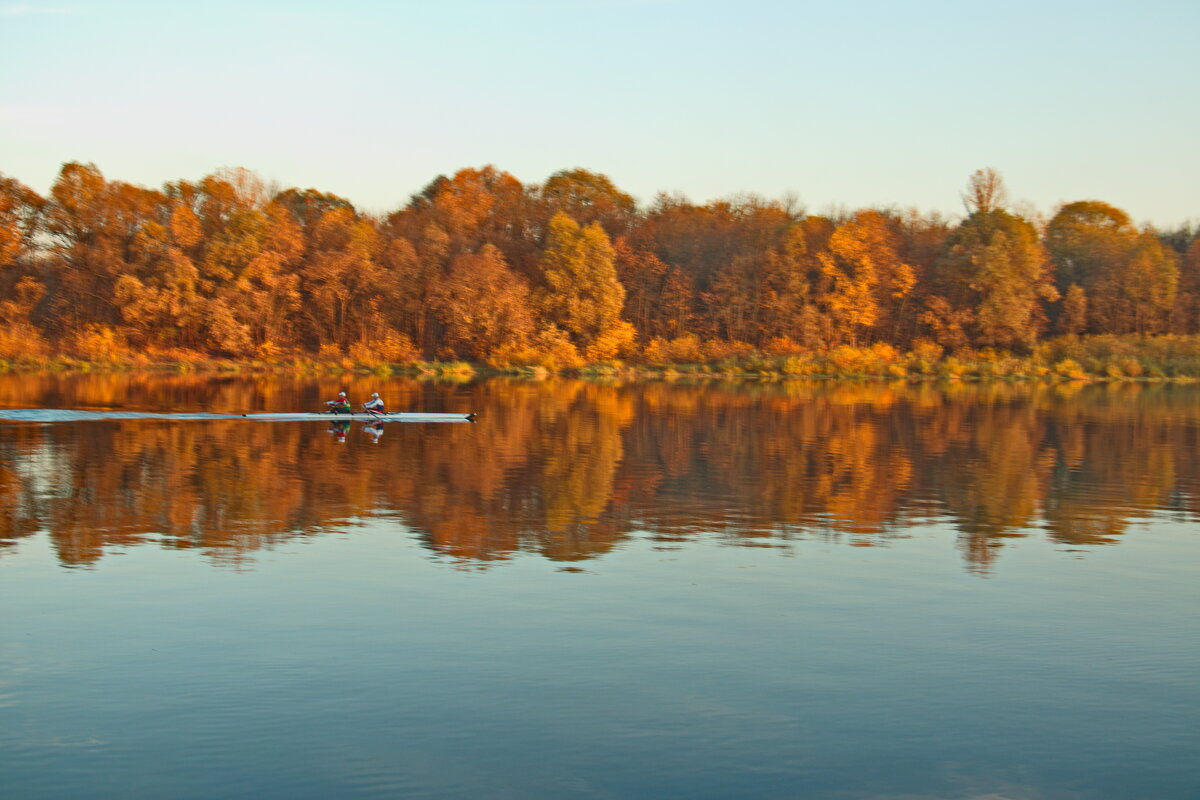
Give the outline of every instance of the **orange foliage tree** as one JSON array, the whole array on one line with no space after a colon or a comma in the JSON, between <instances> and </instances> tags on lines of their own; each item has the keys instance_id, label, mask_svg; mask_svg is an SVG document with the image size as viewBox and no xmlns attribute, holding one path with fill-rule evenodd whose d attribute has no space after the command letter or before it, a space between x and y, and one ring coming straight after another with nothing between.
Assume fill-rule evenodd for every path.
<instances>
[{"instance_id":1,"label":"orange foliage tree","mask_svg":"<svg viewBox=\"0 0 1200 800\"><path fill-rule=\"evenodd\" d=\"M541 184L526 184L490 165L436 177L401 208L376 219L341 197L315 189L275 188L245 169L222 169L197 181L175 181L155 190L107 179L94 164L65 163L46 198L0 175L0 319L6 331L3 358L49 353L47 342L109 360L175 349L210 355L270 359L312 351L363 362L445 358L563 368L635 354L659 363L674 358L714 361L758 352L788 357L850 345L927 348L926 336L951 351L984 346L1028 350L1048 330L1064 333L1191 333L1200 330L1200 246L1191 227L1168 233L1136 229L1122 210L1092 199L1065 205L1041 235L1030 222L1006 210L1003 179L991 168L972 175L965 194L968 216L956 225L939 216L883 209L810 215L790 202L742 196L700 204L662 194L642 209L607 176L580 168L558 171Z\"/></svg>"}]
</instances>

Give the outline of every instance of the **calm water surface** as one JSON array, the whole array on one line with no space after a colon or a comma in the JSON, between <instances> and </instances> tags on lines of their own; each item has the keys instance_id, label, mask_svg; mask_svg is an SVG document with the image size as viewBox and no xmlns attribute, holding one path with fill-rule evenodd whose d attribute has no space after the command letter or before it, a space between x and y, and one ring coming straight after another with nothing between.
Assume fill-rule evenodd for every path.
<instances>
[{"instance_id":1,"label":"calm water surface","mask_svg":"<svg viewBox=\"0 0 1200 800\"><path fill-rule=\"evenodd\" d=\"M1200 386L931 386L868 384L608 385L568 381L443 384L355 379L346 387L359 399L378 389L395 409L480 412L476 425L354 425L141 419L59 422L12 421L10 408L225 412L312 410L345 385L327 380L83 375L0 377L0 795L21 798L637 797L974 798L1200 798L1200 621Z\"/></svg>"}]
</instances>

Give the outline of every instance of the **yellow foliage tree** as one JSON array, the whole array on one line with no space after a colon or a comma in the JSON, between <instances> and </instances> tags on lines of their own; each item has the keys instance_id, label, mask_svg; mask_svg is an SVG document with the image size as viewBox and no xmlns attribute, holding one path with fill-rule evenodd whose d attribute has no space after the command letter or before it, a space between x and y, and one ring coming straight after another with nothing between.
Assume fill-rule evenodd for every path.
<instances>
[{"instance_id":1,"label":"yellow foliage tree","mask_svg":"<svg viewBox=\"0 0 1200 800\"><path fill-rule=\"evenodd\" d=\"M539 263L543 284L537 292L537 303L544 318L564 331L576 347L586 351L600 336L623 336L618 326L625 295L615 268L615 251L602 227L596 222L582 228L565 213L559 212L550 221L546 244Z\"/></svg>"},{"instance_id":2,"label":"yellow foliage tree","mask_svg":"<svg viewBox=\"0 0 1200 800\"><path fill-rule=\"evenodd\" d=\"M896 238L882 214L865 210L837 228L830 238L827 250L820 253L818 259L824 284L820 299L843 337L854 345L861 337L888 325L894 318L897 301L905 297L912 291L916 280L914 268L898 255Z\"/></svg>"}]
</instances>

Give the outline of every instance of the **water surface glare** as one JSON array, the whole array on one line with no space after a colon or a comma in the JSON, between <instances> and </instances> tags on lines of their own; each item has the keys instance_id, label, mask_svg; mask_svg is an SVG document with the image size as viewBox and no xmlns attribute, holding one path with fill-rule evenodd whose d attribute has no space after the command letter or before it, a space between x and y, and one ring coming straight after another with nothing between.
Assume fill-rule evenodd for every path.
<instances>
[{"instance_id":1,"label":"water surface glare","mask_svg":"<svg viewBox=\"0 0 1200 800\"><path fill-rule=\"evenodd\" d=\"M1128 384L1106 386L811 384L610 385L569 381L438 384L396 380L116 375L0 377L0 408L195 415L312 410L343 387L357 399L379 390L394 410L480 412L476 425L390 425L123 417L51 422L0 418L0 790L15 798L707 797L1104 799L1200 797L1198 558L1200 554L1200 387Z\"/></svg>"}]
</instances>

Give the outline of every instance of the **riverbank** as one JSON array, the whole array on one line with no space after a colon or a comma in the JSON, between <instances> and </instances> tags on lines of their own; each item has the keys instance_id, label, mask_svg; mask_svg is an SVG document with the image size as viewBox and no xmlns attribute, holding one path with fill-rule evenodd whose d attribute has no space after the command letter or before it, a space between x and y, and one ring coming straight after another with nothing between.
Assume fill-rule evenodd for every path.
<instances>
[{"instance_id":1,"label":"riverbank","mask_svg":"<svg viewBox=\"0 0 1200 800\"><path fill-rule=\"evenodd\" d=\"M440 362L408 361L398 363L351 357L291 353L267 359L230 359L189 352L143 352L93 360L66 354L0 360L0 372L84 372L144 370L177 373L236 374L276 373L325 375L354 374L460 380L499 375L535 379L561 374L598 379L651 379L739 378L763 380L814 379L989 380L1109 381L1166 381L1189 382L1200 380L1200 336L1163 336L1149 337L1116 336L1064 337L1043 342L1027 355L989 349L946 352L935 344L924 342L904 352L883 343L864 347L843 346L823 351L764 352L745 347L700 348L687 341L676 347L643 352L639 358L555 370L539 365L498 366L457 361ZM671 358L682 353L691 359Z\"/></svg>"}]
</instances>

